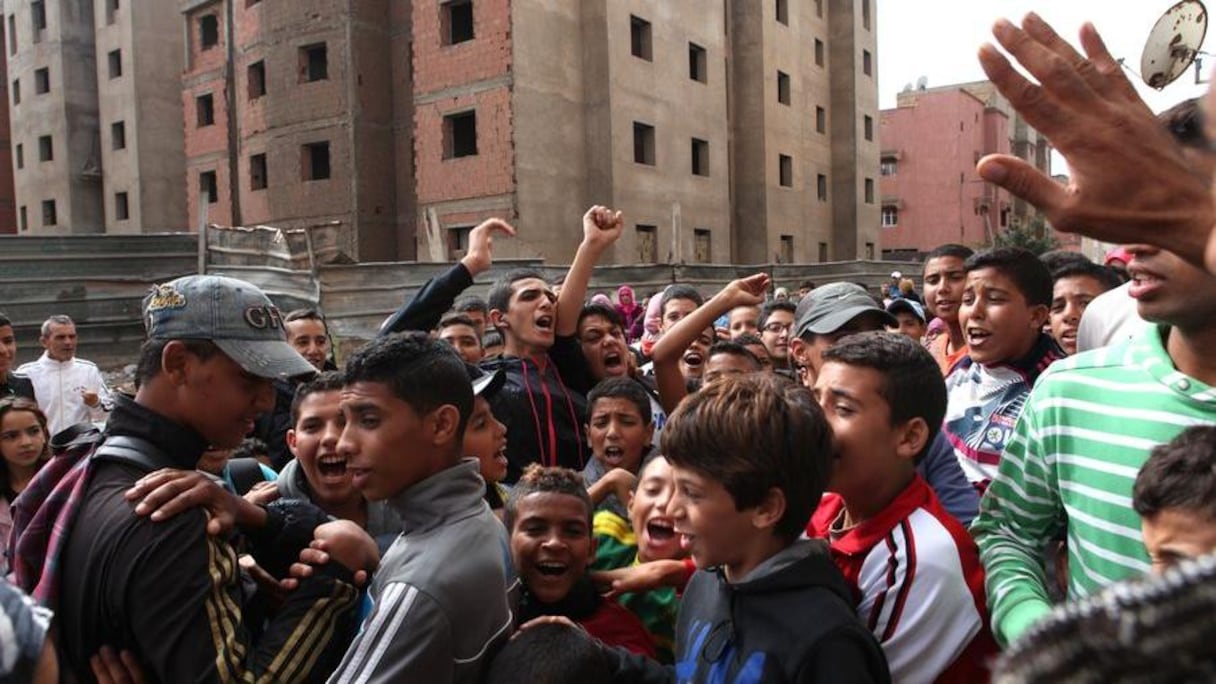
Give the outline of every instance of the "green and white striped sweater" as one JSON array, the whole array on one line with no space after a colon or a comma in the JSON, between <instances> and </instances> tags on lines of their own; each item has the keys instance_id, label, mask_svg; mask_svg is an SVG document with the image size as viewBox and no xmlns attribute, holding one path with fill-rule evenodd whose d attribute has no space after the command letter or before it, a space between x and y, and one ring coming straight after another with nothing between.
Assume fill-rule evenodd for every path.
<instances>
[{"instance_id":1,"label":"green and white striped sweater","mask_svg":"<svg viewBox=\"0 0 1216 684\"><path fill-rule=\"evenodd\" d=\"M1168 327L1153 327L1129 342L1081 354L1052 364L1035 385L1000 462L999 471L981 502L980 514L970 528L980 548L994 633L1004 646L1052 609L1042 562L1045 544L1065 532L1068 546L1070 599L1085 596L1119 580L1143 574L1151 568L1141 537L1140 520L1130 504L1135 477L1154 446L1168 441L1189 425L1216 422L1216 389L1176 371L1162 341Z\"/></svg>"}]
</instances>

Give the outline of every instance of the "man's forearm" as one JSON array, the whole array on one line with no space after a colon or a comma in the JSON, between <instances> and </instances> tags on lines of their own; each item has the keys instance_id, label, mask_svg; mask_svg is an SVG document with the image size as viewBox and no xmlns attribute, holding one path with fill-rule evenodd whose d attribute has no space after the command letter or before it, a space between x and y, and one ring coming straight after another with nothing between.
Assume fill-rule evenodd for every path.
<instances>
[{"instance_id":1,"label":"man's forearm","mask_svg":"<svg viewBox=\"0 0 1216 684\"><path fill-rule=\"evenodd\" d=\"M577 322L585 299L589 281L594 268L600 257L600 252L584 240L579 247L561 288L557 303L557 321L556 334L566 336L573 335L577 330Z\"/></svg>"},{"instance_id":2,"label":"man's forearm","mask_svg":"<svg viewBox=\"0 0 1216 684\"><path fill-rule=\"evenodd\" d=\"M414 330L429 331L437 326L444 312L448 311L461 293L473 284L473 275L463 263L457 263L444 273L430 280L407 302L388 319L378 335L383 336L395 333Z\"/></svg>"}]
</instances>

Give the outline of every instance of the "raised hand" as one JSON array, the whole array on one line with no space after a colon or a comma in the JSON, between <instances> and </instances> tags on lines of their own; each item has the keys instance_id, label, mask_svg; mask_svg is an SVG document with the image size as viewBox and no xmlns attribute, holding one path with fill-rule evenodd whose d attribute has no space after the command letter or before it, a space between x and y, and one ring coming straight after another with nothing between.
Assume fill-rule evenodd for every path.
<instances>
[{"instance_id":1,"label":"raised hand","mask_svg":"<svg viewBox=\"0 0 1216 684\"><path fill-rule=\"evenodd\" d=\"M763 272L732 281L722 291L722 295L730 308L741 306L751 306L763 304L771 282L771 277Z\"/></svg>"},{"instance_id":2,"label":"raised hand","mask_svg":"<svg viewBox=\"0 0 1216 684\"><path fill-rule=\"evenodd\" d=\"M474 276L487 270L491 267L493 259L493 241L495 233L508 237L514 237L516 233L515 229L503 220L497 218L493 218L482 222L469 233L469 245L466 255L460 260L469 271Z\"/></svg>"},{"instance_id":3,"label":"raised hand","mask_svg":"<svg viewBox=\"0 0 1216 684\"><path fill-rule=\"evenodd\" d=\"M1021 28L1001 19L992 28L996 39L1040 84L1025 79L993 45L983 45L978 56L987 76L1029 124L1046 136L1069 163L1070 182L1063 186L1024 160L1008 155L988 155L978 162L980 176L1041 208L1054 228L1116 243L1148 242L1166 248L1193 262L1202 264L1204 247L1216 216L1209 178L1197 177L1181 148L1138 95L1092 25L1086 23L1079 32L1084 58L1033 12L1025 17Z\"/></svg>"},{"instance_id":4,"label":"raised hand","mask_svg":"<svg viewBox=\"0 0 1216 684\"><path fill-rule=\"evenodd\" d=\"M601 250L613 244L622 235L623 229L622 213L596 204L588 210L583 218L584 242Z\"/></svg>"}]
</instances>

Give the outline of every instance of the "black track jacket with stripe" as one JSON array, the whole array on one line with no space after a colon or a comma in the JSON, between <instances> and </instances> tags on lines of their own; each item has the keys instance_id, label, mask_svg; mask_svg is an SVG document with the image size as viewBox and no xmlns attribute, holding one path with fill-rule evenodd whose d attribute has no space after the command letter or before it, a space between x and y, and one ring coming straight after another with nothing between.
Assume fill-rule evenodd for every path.
<instances>
[{"instance_id":1,"label":"black track jacket with stripe","mask_svg":"<svg viewBox=\"0 0 1216 684\"><path fill-rule=\"evenodd\" d=\"M65 541L57 622L61 634L62 663L81 682L93 681L88 660L103 645L135 652L150 682L287 682L323 681L338 661L353 632L357 593L347 572L334 562L320 567L314 576L303 580L255 641L242 592L236 552L229 543L207 534L205 512L196 508L159 523L137 515L123 493L147 473L132 464L105 462L96 464L78 515ZM154 443L165 453L165 467L193 469L207 442L191 431L134 402L121 402L109 419L108 433L133 435ZM253 548L271 549L275 539ZM276 556L289 551L275 548Z\"/></svg>"}]
</instances>

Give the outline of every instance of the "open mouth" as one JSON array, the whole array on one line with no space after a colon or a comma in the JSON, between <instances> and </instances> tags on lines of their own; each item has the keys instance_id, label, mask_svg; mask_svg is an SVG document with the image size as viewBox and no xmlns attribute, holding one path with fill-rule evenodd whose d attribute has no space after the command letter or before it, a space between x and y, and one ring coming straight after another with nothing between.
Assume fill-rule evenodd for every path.
<instances>
[{"instance_id":1,"label":"open mouth","mask_svg":"<svg viewBox=\"0 0 1216 684\"><path fill-rule=\"evenodd\" d=\"M610 370L618 369L622 367L624 363L624 360L619 352L612 351L604 355L603 362L605 369Z\"/></svg>"},{"instance_id":2,"label":"open mouth","mask_svg":"<svg viewBox=\"0 0 1216 684\"><path fill-rule=\"evenodd\" d=\"M968 327L966 331L966 334L968 345L973 347L977 346L981 346L991 337L991 333L988 331L983 329Z\"/></svg>"},{"instance_id":3,"label":"open mouth","mask_svg":"<svg viewBox=\"0 0 1216 684\"><path fill-rule=\"evenodd\" d=\"M683 362L688 366L694 368L700 367L704 361L704 358L702 354L698 352L688 352L683 357Z\"/></svg>"},{"instance_id":4,"label":"open mouth","mask_svg":"<svg viewBox=\"0 0 1216 684\"><path fill-rule=\"evenodd\" d=\"M554 317L551 315L543 315L538 317L534 321L534 325L539 332L548 333L553 333Z\"/></svg>"},{"instance_id":5,"label":"open mouth","mask_svg":"<svg viewBox=\"0 0 1216 684\"><path fill-rule=\"evenodd\" d=\"M540 561L534 566L539 574L548 577L559 577L565 574L569 568L568 564L555 561Z\"/></svg>"},{"instance_id":6,"label":"open mouth","mask_svg":"<svg viewBox=\"0 0 1216 684\"><path fill-rule=\"evenodd\" d=\"M317 469L321 476L328 478L340 478L346 475L348 471L347 459L341 456L336 455L327 455L318 457L317 462Z\"/></svg>"},{"instance_id":7,"label":"open mouth","mask_svg":"<svg viewBox=\"0 0 1216 684\"><path fill-rule=\"evenodd\" d=\"M624 461L625 453L621 447L617 446L606 446L603 453L605 462L612 467L618 467Z\"/></svg>"},{"instance_id":8,"label":"open mouth","mask_svg":"<svg viewBox=\"0 0 1216 684\"><path fill-rule=\"evenodd\" d=\"M1160 277L1153 273L1134 268L1130 270L1131 284L1127 293L1134 299L1138 299L1147 294L1152 292L1164 284L1164 282Z\"/></svg>"},{"instance_id":9,"label":"open mouth","mask_svg":"<svg viewBox=\"0 0 1216 684\"><path fill-rule=\"evenodd\" d=\"M676 539L676 535L673 524L668 520L659 518L649 521L646 525L646 531L647 535L651 541L661 544L670 542Z\"/></svg>"}]
</instances>

